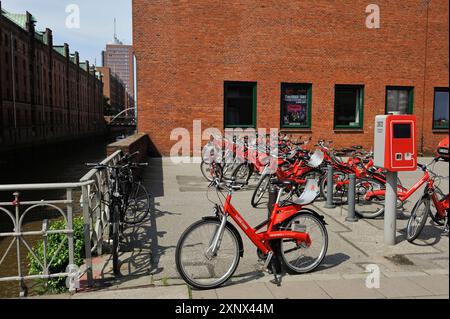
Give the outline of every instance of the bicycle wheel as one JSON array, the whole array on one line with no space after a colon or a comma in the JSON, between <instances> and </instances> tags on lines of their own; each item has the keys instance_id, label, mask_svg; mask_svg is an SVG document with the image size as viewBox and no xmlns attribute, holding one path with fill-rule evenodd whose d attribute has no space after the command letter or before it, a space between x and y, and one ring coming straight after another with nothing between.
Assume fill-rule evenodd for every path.
<instances>
[{"instance_id":1,"label":"bicycle wheel","mask_svg":"<svg viewBox=\"0 0 450 319\"><path fill-rule=\"evenodd\" d=\"M249 181L253 173L253 167L251 164L247 163L241 163L239 166L238 165L232 174L232 176L238 184L248 184Z\"/></svg>"},{"instance_id":2,"label":"bicycle wheel","mask_svg":"<svg viewBox=\"0 0 450 319\"><path fill-rule=\"evenodd\" d=\"M269 188L270 184L270 180L271 176L269 175L262 175L253 193L251 201L251 205L255 208L257 208L264 196L267 192Z\"/></svg>"},{"instance_id":3,"label":"bicycle wheel","mask_svg":"<svg viewBox=\"0 0 450 319\"><path fill-rule=\"evenodd\" d=\"M343 205L347 203L348 197L347 199L348 191L348 183L347 183L349 179L348 174L338 171L333 173L333 202L338 205ZM326 175L322 179L320 185L320 193L325 200L327 197L327 189L328 179ZM341 182L345 182L344 184Z\"/></svg>"},{"instance_id":4,"label":"bicycle wheel","mask_svg":"<svg viewBox=\"0 0 450 319\"><path fill-rule=\"evenodd\" d=\"M439 217L438 213L433 201L431 201L430 206L430 216L434 223L440 226L444 226L446 220L440 217ZM436 187L435 188L435 192L437 196L438 201L440 201L444 200L446 196L440 188Z\"/></svg>"},{"instance_id":5,"label":"bicycle wheel","mask_svg":"<svg viewBox=\"0 0 450 319\"><path fill-rule=\"evenodd\" d=\"M133 183L129 191L128 199L128 203L126 207L123 222L127 224L134 225L141 223L148 215L150 211L150 196L145 187L139 182L133 182Z\"/></svg>"},{"instance_id":6,"label":"bicycle wheel","mask_svg":"<svg viewBox=\"0 0 450 319\"><path fill-rule=\"evenodd\" d=\"M410 217L407 224L406 233L406 238L409 242L413 242L419 236L425 225L430 211L430 198L422 197L416 204L413 209Z\"/></svg>"},{"instance_id":7,"label":"bicycle wheel","mask_svg":"<svg viewBox=\"0 0 450 319\"><path fill-rule=\"evenodd\" d=\"M224 283L234 274L239 262L240 256L238 235L236 234L227 226L224 230L218 251L215 255L210 255L208 251L217 232L220 226L220 221L216 220L201 220L188 228L182 235L178 243L175 256L177 269L182 278L191 286L200 289L210 289L218 287Z\"/></svg>"},{"instance_id":8,"label":"bicycle wheel","mask_svg":"<svg viewBox=\"0 0 450 319\"><path fill-rule=\"evenodd\" d=\"M112 211L113 215L112 222L112 251L113 267L113 271L116 276L120 275L119 258L119 238L120 208L118 204L114 205Z\"/></svg>"},{"instance_id":9,"label":"bicycle wheel","mask_svg":"<svg viewBox=\"0 0 450 319\"><path fill-rule=\"evenodd\" d=\"M280 230L292 230L300 228L306 233L308 233L311 239L312 244L308 247L303 244L298 244L294 239L282 239L280 246L280 254L285 265L290 271L297 273L305 273L310 272L317 268L322 262L327 253L328 245L328 234L325 226L321 220L311 213L300 213L284 223Z\"/></svg>"},{"instance_id":10,"label":"bicycle wheel","mask_svg":"<svg viewBox=\"0 0 450 319\"><path fill-rule=\"evenodd\" d=\"M223 175L223 173L220 164L219 164L215 162L209 163L204 162L206 161L202 161L201 164L201 170L202 174L205 178L207 181L211 182L216 178L221 179Z\"/></svg>"},{"instance_id":11,"label":"bicycle wheel","mask_svg":"<svg viewBox=\"0 0 450 319\"><path fill-rule=\"evenodd\" d=\"M365 178L356 181L356 187L355 210L358 215L364 218L373 219L378 217L384 214L385 208L385 196L379 196L366 199L366 193L381 190L385 190L385 185L377 180L369 178Z\"/></svg>"}]
</instances>

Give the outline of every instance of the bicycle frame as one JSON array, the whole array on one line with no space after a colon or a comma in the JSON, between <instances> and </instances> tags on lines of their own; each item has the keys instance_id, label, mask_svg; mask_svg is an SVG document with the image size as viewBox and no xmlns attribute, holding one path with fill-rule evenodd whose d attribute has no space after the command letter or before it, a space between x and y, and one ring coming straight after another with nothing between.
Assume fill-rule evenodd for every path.
<instances>
[{"instance_id":1,"label":"bicycle frame","mask_svg":"<svg viewBox=\"0 0 450 319\"><path fill-rule=\"evenodd\" d=\"M293 239L297 241L297 243L304 243L309 247L311 244L311 240L308 234L306 233L290 231L277 231L272 228L298 213L302 208L302 206L296 205L292 205L284 207L279 207L278 200L274 207L270 220L267 221L255 228L251 227L234 207L231 203L232 196L230 192L225 200L223 218L227 218L227 216L231 216L234 221L235 221L250 240L265 254L273 251L270 245L270 241L284 238ZM267 225L267 230L259 233L256 232Z\"/></svg>"},{"instance_id":2,"label":"bicycle frame","mask_svg":"<svg viewBox=\"0 0 450 319\"><path fill-rule=\"evenodd\" d=\"M421 187L426 183L428 183L428 188L433 189L434 185L434 183L430 176L428 172L424 172L424 174L420 180L413 185L410 189L406 189L398 191L397 195L399 200L403 202L407 200L409 198ZM381 196L385 196L386 190L374 190L376 191L367 192L366 196L365 194L365 199L368 200L372 199L374 197Z\"/></svg>"}]
</instances>

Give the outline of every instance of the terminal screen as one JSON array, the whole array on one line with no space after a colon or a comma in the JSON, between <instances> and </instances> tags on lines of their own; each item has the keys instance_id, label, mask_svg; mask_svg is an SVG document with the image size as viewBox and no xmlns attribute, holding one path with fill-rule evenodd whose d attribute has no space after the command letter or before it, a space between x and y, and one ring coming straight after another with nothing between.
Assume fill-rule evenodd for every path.
<instances>
[{"instance_id":1,"label":"terminal screen","mask_svg":"<svg viewBox=\"0 0 450 319\"><path fill-rule=\"evenodd\" d=\"M394 138L411 138L411 124L394 124Z\"/></svg>"}]
</instances>

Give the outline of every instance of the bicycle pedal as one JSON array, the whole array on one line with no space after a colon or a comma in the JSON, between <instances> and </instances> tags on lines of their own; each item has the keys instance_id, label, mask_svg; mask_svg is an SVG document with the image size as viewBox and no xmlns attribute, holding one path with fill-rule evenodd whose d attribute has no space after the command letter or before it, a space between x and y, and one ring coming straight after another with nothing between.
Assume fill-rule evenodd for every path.
<instances>
[{"instance_id":1,"label":"bicycle pedal","mask_svg":"<svg viewBox=\"0 0 450 319\"><path fill-rule=\"evenodd\" d=\"M263 268L269 270L270 272L270 268L269 266L271 263L272 258L274 254L272 253L274 252L269 252L265 261Z\"/></svg>"}]
</instances>

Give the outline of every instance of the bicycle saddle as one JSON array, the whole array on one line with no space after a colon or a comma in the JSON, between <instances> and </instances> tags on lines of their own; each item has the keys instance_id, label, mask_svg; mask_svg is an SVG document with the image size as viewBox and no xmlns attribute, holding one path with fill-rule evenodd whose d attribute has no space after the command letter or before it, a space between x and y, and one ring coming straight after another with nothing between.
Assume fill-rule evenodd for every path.
<instances>
[{"instance_id":1,"label":"bicycle saddle","mask_svg":"<svg viewBox=\"0 0 450 319\"><path fill-rule=\"evenodd\" d=\"M298 199L294 201L294 203L301 206L305 206L311 204L318 196L320 192L320 189L317 180L313 179L308 179L305 188L303 192Z\"/></svg>"},{"instance_id":2,"label":"bicycle saddle","mask_svg":"<svg viewBox=\"0 0 450 319\"><path fill-rule=\"evenodd\" d=\"M269 182L271 182L271 184L282 187L284 186L288 186L297 187L298 185L299 184L294 181L290 180L287 180L273 179Z\"/></svg>"}]
</instances>

